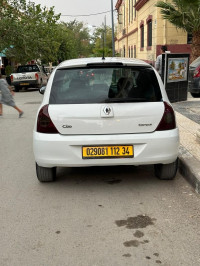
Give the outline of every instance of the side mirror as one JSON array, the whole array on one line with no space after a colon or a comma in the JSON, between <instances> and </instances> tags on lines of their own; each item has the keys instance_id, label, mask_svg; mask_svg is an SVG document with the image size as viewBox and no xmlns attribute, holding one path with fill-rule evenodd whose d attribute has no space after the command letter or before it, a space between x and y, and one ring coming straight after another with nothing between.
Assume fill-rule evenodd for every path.
<instances>
[{"instance_id":1,"label":"side mirror","mask_svg":"<svg viewBox=\"0 0 200 266\"><path fill-rule=\"evenodd\" d=\"M40 94L44 94L45 90L46 90L46 86L44 86L40 88L39 91Z\"/></svg>"}]
</instances>

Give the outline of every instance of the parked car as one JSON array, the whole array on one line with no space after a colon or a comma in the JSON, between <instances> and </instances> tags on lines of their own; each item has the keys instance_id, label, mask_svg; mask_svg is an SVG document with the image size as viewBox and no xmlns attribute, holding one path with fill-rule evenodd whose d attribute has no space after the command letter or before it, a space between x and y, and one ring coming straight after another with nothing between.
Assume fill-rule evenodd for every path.
<instances>
[{"instance_id":1,"label":"parked car","mask_svg":"<svg viewBox=\"0 0 200 266\"><path fill-rule=\"evenodd\" d=\"M12 73L10 76L11 81L11 85L15 87L15 91L17 92L22 88L39 88L47 84L48 78L48 77L43 67L39 65L35 64L31 65L24 65L18 66L17 71L17 73Z\"/></svg>"},{"instance_id":2,"label":"parked car","mask_svg":"<svg viewBox=\"0 0 200 266\"><path fill-rule=\"evenodd\" d=\"M191 63L189 67L189 90L192 96L195 97L200 97L200 57L199 57Z\"/></svg>"},{"instance_id":3,"label":"parked car","mask_svg":"<svg viewBox=\"0 0 200 266\"><path fill-rule=\"evenodd\" d=\"M161 179L174 179L177 169L179 138L179 133L175 119L175 114L168 98L159 74L148 64L140 60L120 58L90 58L86 59L75 59L62 62L51 75L45 91L42 103L37 114L33 135L33 146L36 165L37 180L44 182L56 180L56 167L114 166L119 165L154 165L155 175Z\"/></svg>"}]
</instances>

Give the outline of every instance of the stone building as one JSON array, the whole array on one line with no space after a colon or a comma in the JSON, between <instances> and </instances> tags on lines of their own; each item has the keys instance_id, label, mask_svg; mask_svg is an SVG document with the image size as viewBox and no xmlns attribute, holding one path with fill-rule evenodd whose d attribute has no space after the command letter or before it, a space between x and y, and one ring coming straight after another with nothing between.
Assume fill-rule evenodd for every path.
<instances>
[{"instance_id":1,"label":"stone building","mask_svg":"<svg viewBox=\"0 0 200 266\"><path fill-rule=\"evenodd\" d=\"M169 51L173 53L190 53L191 49L190 45L191 41L191 37L187 33L182 30L179 30L169 22L161 18L160 8L154 7L158 0L117 0L116 7L118 14L117 30L117 34L115 42L115 46L116 52L119 56L125 57L142 59L143 60L154 65L156 58L160 53L160 47L163 45L167 45Z\"/></svg>"}]
</instances>

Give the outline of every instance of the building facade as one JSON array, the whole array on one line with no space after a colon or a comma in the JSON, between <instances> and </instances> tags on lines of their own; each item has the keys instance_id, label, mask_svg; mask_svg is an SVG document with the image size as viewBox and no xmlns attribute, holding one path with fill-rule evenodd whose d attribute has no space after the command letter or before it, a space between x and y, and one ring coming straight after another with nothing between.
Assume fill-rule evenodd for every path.
<instances>
[{"instance_id":1,"label":"building facade","mask_svg":"<svg viewBox=\"0 0 200 266\"><path fill-rule=\"evenodd\" d=\"M160 53L160 47L163 45L167 45L169 51L173 53L190 53L191 51L190 42L191 44L191 39L185 31L179 30L169 22L167 20L163 20L160 12L160 8L155 7L155 4L159 1L155 0L117 0L116 7L118 13L117 34L115 42L115 46L116 52L119 56L123 57L136 58L141 59L145 61L154 65L156 58Z\"/></svg>"}]
</instances>

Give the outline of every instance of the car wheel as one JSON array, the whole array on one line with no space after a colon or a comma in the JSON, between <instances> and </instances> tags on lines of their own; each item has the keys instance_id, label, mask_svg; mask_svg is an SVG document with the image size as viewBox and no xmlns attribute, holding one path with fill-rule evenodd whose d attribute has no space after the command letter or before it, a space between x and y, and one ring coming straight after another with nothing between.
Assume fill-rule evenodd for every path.
<instances>
[{"instance_id":1,"label":"car wheel","mask_svg":"<svg viewBox=\"0 0 200 266\"><path fill-rule=\"evenodd\" d=\"M191 95L195 98L196 98L200 97L200 93L192 93L191 91Z\"/></svg>"},{"instance_id":2,"label":"car wheel","mask_svg":"<svg viewBox=\"0 0 200 266\"><path fill-rule=\"evenodd\" d=\"M39 166L36 162L36 171L37 177L40 182L51 182L55 180L56 176L56 167L51 168L43 167Z\"/></svg>"},{"instance_id":3,"label":"car wheel","mask_svg":"<svg viewBox=\"0 0 200 266\"><path fill-rule=\"evenodd\" d=\"M168 164L158 164L154 165L154 170L155 176L162 180L171 180L175 178L177 172L178 166L178 158L175 162Z\"/></svg>"},{"instance_id":4,"label":"car wheel","mask_svg":"<svg viewBox=\"0 0 200 266\"><path fill-rule=\"evenodd\" d=\"M20 87L18 86L13 87L15 88L15 92L19 92Z\"/></svg>"}]
</instances>

